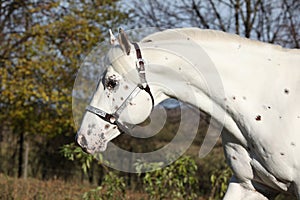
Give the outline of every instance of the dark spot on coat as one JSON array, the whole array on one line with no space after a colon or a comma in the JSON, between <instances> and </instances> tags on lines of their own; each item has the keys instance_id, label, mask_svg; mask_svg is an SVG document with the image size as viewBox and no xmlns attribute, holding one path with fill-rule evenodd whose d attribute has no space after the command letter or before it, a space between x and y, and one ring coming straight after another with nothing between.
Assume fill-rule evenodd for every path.
<instances>
[{"instance_id":1,"label":"dark spot on coat","mask_svg":"<svg viewBox=\"0 0 300 200\"><path fill-rule=\"evenodd\" d=\"M289 89L285 88L284 91L285 94L289 94Z\"/></svg>"},{"instance_id":2,"label":"dark spot on coat","mask_svg":"<svg viewBox=\"0 0 300 200\"><path fill-rule=\"evenodd\" d=\"M233 160L237 160L238 159L234 156L232 156Z\"/></svg>"},{"instance_id":3,"label":"dark spot on coat","mask_svg":"<svg viewBox=\"0 0 300 200\"><path fill-rule=\"evenodd\" d=\"M153 41L149 39L144 41L142 42L144 43L148 43Z\"/></svg>"},{"instance_id":4,"label":"dark spot on coat","mask_svg":"<svg viewBox=\"0 0 300 200\"><path fill-rule=\"evenodd\" d=\"M279 119L282 119L282 116L279 116Z\"/></svg>"},{"instance_id":5,"label":"dark spot on coat","mask_svg":"<svg viewBox=\"0 0 300 200\"><path fill-rule=\"evenodd\" d=\"M109 123L108 125L107 123L104 128L107 129L110 127Z\"/></svg>"},{"instance_id":6,"label":"dark spot on coat","mask_svg":"<svg viewBox=\"0 0 300 200\"><path fill-rule=\"evenodd\" d=\"M100 137L102 140L105 139L103 131L100 135Z\"/></svg>"},{"instance_id":7,"label":"dark spot on coat","mask_svg":"<svg viewBox=\"0 0 300 200\"><path fill-rule=\"evenodd\" d=\"M88 129L87 134L87 135L91 135L92 133L92 129Z\"/></svg>"},{"instance_id":8,"label":"dark spot on coat","mask_svg":"<svg viewBox=\"0 0 300 200\"><path fill-rule=\"evenodd\" d=\"M88 128L90 129L94 129L96 126L96 124L92 123L94 124L88 124Z\"/></svg>"},{"instance_id":9,"label":"dark spot on coat","mask_svg":"<svg viewBox=\"0 0 300 200\"><path fill-rule=\"evenodd\" d=\"M291 142L291 146L295 146L297 145L293 142Z\"/></svg>"},{"instance_id":10,"label":"dark spot on coat","mask_svg":"<svg viewBox=\"0 0 300 200\"><path fill-rule=\"evenodd\" d=\"M168 57L165 57L165 60L168 60Z\"/></svg>"},{"instance_id":11,"label":"dark spot on coat","mask_svg":"<svg viewBox=\"0 0 300 200\"><path fill-rule=\"evenodd\" d=\"M300 119L300 116L297 116L298 119Z\"/></svg>"},{"instance_id":12,"label":"dark spot on coat","mask_svg":"<svg viewBox=\"0 0 300 200\"><path fill-rule=\"evenodd\" d=\"M285 155L285 154L281 152L280 155L283 155L281 156Z\"/></svg>"},{"instance_id":13,"label":"dark spot on coat","mask_svg":"<svg viewBox=\"0 0 300 200\"><path fill-rule=\"evenodd\" d=\"M128 85L125 85L124 88L126 90L129 88Z\"/></svg>"},{"instance_id":14,"label":"dark spot on coat","mask_svg":"<svg viewBox=\"0 0 300 200\"><path fill-rule=\"evenodd\" d=\"M234 100L236 100L236 97L234 96L231 98Z\"/></svg>"},{"instance_id":15,"label":"dark spot on coat","mask_svg":"<svg viewBox=\"0 0 300 200\"><path fill-rule=\"evenodd\" d=\"M272 59L270 58L268 58L268 61L272 61Z\"/></svg>"},{"instance_id":16,"label":"dark spot on coat","mask_svg":"<svg viewBox=\"0 0 300 200\"><path fill-rule=\"evenodd\" d=\"M112 101L115 101L115 98L113 98Z\"/></svg>"},{"instance_id":17,"label":"dark spot on coat","mask_svg":"<svg viewBox=\"0 0 300 200\"><path fill-rule=\"evenodd\" d=\"M257 121L261 121L261 116L259 115L257 115L255 119Z\"/></svg>"},{"instance_id":18,"label":"dark spot on coat","mask_svg":"<svg viewBox=\"0 0 300 200\"><path fill-rule=\"evenodd\" d=\"M116 111L119 107L117 105L113 108L115 108Z\"/></svg>"},{"instance_id":19,"label":"dark spot on coat","mask_svg":"<svg viewBox=\"0 0 300 200\"><path fill-rule=\"evenodd\" d=\"M269 106L263 105L263 107L265 110L270 109L272 108Z\"/></svg>"},{"instance_id":20,"label":"dark spot on coat","mask_svg":"<svg viewBox=\"0 0 300 200\"><path fill-rule=\"evenodd\" d=\"M125 99L122 97L119 98L123 101Z\"/></svg>"},{"instance_id":21,"label":"dark spot on coat","mask_svg":"<svg viewBox=\"0 0 300 200\"><path fill-rule=\"evenodd\" d=\"M188 40L190 40L189 36L187 39Z\"/></svg>"},{"instance_id":22,"label":"dark spot on coat","mask_svg":"<svg viewBox=\"0 0 300 200\"><path fill-rule=\"evenodd\" d=\"M245 100L248 99L244 96L242 97L244 101Z\"/></svg>"},{"instance_id":23,"label":"dark spot on coat","mask_svg":"<svg viewBox=\"0 0 300 200\"><path fill-rule=\"evenodd\" d=\"M113 129L116 129L117 127L118 126L114 126Z\"/></svg>"}]
</instances>

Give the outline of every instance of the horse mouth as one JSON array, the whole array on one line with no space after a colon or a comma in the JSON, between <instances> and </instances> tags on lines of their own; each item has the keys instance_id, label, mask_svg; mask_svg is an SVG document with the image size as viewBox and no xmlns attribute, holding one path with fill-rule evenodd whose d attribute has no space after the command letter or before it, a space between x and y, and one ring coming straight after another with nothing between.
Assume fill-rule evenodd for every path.
<instances>
[{"instance_id":1,"label":"horse mouth","mask_svg":"<svg viewBox=\"0 0 300 200\"><path fill-rule=\"evenodd\" d=\"M80 146L85 153L92 154L92 155L106 151L108 143L119 135L121 134L121 132L117 130L115 131L111 131L107 133L103 133L103 132L97 136L92 138L87 138L88 136L81 134L77 134L75 140L78 146Z\"/></svg>"}]
</instances>

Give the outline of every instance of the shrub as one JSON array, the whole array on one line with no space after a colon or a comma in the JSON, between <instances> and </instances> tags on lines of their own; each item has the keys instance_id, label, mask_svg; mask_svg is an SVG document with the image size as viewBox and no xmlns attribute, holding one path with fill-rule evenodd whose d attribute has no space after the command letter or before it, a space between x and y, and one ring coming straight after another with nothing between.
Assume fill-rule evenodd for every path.
<instances>
[{"instance_id":1,"label":"shrub","mask_svg":"<svg viewBox=\"0 0 300 200\"><path fill-rule=\"evenodd\" d=\"M198 180L196 177L197 166L195 162L190 156L184 156L168 166L154 171L146 172L143 177L143 182L145 190L148 194L150 199L154 200L159 199L195 199L197 195L196 193L196 189L198 185ZM152 163L146 164L142 163L137 163L136 168L141 172L146 169L149 170L153 170L157 168L157 167L161 167L162 163ZM142 173L139 174L142 175Z\"/></svg>"},{"instance_id":2,"label":"shrub","mask_svg":"<svg viewBox=\"0 0 300 200\"><path fill-rule=\"evenodd\" d=\"M108 172L105 176L101 186L98 187L87 192L83 194L83 200L104 200L108 199L111 200L120 200L125 199L125 182L123 178L124 177L119 177L119 176L112 172Z\"/></svg>"},{"instance_id":3,"label":"shrub","mask_svg":"<svg viewBox=\"0 0 300 200\"><path fill-rule=\"evenodd\" d=\"M227 189L232 173L229 167L227 167L223 170L215 170L211 176L210 179L212 188L211 193L209 198L210 200L221 199L223 198L227 190Z\"/></svg>"}]
</instances>

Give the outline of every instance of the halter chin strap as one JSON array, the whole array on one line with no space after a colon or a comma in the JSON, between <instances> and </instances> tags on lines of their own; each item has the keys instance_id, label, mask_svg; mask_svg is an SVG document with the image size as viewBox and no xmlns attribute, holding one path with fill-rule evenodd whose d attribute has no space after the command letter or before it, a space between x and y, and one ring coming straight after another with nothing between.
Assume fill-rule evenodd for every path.
<instances>
[{"instance_id":1,"label":"halter chin strap","mask_svg":"<svg viewBox=\"0 0 300 200\"><path fill-rule=\"evenodd\" d=\"M111 114L93 106L89 105L86 107L86 111L90 112L96 115L106 121L112 124L125 126L122 122L118 121L118 119L120 115L133 98L137 96L140 91L143 90L147 92L150 95L152 103L152 110L154 106L154 99L149 86L146 79L145 68L145 62L143 58L142 57L141 51L138 44L136 43L131 43L134 45L136 52L137 59L136 64L136 68L138 72L140 80L140 82L130 94L119 107L115 112Z\"/></svg>"}]
</instances>

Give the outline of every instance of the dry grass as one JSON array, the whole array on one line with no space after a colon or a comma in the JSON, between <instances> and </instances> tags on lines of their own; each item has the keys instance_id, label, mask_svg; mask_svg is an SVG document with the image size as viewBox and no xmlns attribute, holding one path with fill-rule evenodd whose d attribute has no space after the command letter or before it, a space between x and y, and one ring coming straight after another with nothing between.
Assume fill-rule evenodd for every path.
<instances>
[{"instance_id":1,"label":"dry grass","mask_svg":"<svg viewBox=\"0 0 300 200\"><path fill-rule=\"evenodd\" d=\"M66 183L66 182L59 180L53 180L43 181L35 179L30 178L26 179L20 179L16 178L8 177L0 173L0 199L7 200L14 199L19 200L54 200L52 199L61 200L72 200L81 199L83 194L91 189L90 187L77 184Z\"/></svg>"}]
</instances>

